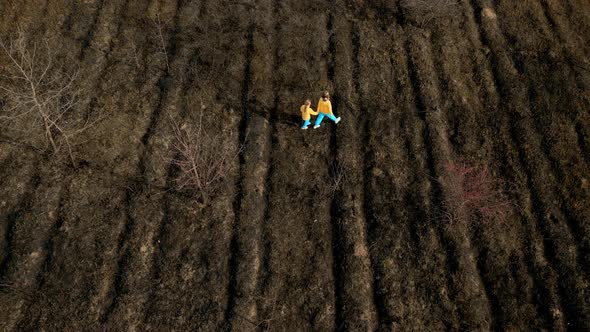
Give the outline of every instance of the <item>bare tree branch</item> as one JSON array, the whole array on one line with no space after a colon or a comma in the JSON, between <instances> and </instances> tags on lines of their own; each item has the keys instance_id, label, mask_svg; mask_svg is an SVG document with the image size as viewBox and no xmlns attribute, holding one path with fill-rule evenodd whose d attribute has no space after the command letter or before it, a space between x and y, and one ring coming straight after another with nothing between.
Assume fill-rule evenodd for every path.
<instances>
[{"instance_id":1,"label":"bare tree branch","mask_svg":"<svg viewBox=\"0 0 590 332\"><path fill-rule=\"evenodd\" d=\"M162 24L159 13L156 16L156 20L154 20L154 24L155 24L157 30L161 48L165 58L166 68L167 66L167 71L170 72L170 68L166 44L163 36L162 29Z\"/></svg>"},{"instance_id":2,"label":"bare tree branch","mask_svg":"<svg viewBox=\"0 0 590 332\"><path fill-rule=\"evenodd\" d=\"M0 95L5 103L0 111L0 120L12 121L13 124L20 119L35 113L37 121L27 118L19 123L24 128L34 137L37 130L34 125L40 121L42 131L38 134L45 137L51 149L56 154L60 151L60 142L65 144L70 161L75 166L75 160L70 139L75 135L87 129L97 122L89 121L82 124L79 117L65 116L72 112L78 101L79 90L75 88L79 75L78 69L67 68L61 63L57 63L48 40L44 40L41 45L36 41L28 42L24 33L19 29L15 38L11 40L8 44L0 39L0 46L4 54L10 61L11 65L0 69L5 72L0 77Z\"/></svg>"}]
</instances>

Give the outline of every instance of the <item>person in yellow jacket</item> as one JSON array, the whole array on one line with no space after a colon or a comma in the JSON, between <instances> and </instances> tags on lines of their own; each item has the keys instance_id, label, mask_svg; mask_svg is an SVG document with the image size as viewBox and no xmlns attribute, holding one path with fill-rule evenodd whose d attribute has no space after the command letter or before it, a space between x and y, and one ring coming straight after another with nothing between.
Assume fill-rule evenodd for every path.
<instances>
[{"instance_id":1,"label":"person in yellow jacket","mask_svg":"<svg viewBox=\"0 0 590 332\"><path fill-rule=\"evenodd\" d=\"M341 119L341 117L336 118L333 113L331 104L330 100L330 96L328 91L324 91L322 98L318 102L317 111L319 114L315 122L314 129L319 128L322 121L325 116L332 120L337 124Z\"/></svg>"},{"instance_id":2,"label":"person in yellow jacket","mask_svg":"<svg viewBox=\"0 0 590 332\"><path fill-rule=\"evenodd\" d=\"M311 115L318 115L318 112L316 112L309 106L311 106L311 102L308 98L300 108L302 118L304 122L301 128L302 129L307 129L311 119Z\"/></svg>"}]
</instances>

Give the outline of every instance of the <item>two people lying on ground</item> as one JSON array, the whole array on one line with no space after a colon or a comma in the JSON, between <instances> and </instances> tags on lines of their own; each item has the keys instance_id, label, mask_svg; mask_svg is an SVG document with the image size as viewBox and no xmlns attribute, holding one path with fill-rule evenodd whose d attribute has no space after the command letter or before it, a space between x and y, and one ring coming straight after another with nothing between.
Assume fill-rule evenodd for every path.
<instances>
[{"instance_id":1,"label":"two people lying on ground","mask_svg":"<svg viewBox=\"0 0 590 332\"><path fill-rule=\"evenodd\" d=\"M338 123L341 119L341 117L336 118L333 113L331 104L330 100L330 96L328 91L324 91L322 98L318 101L317 112L314 111L311 107L311 101L308 99L306 100L304 105L301 106L300 110L302 115L303 123L301 129L307 129L311 119L311 115L318 115L315 122L313 129L319 128L322 121L324 117L327 117L336 123Z\"/></svg>"}]
</instances>

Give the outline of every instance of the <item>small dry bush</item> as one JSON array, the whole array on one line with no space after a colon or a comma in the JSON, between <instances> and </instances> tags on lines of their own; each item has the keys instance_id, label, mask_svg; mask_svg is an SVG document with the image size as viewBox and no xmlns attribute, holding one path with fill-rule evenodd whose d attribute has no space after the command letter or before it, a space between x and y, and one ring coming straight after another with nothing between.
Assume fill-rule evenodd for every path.
<instances>
[{"instance_id":1,"label":"small dry bush","mask_svg":"<svg viewBox=\"0 0 590 332\"><path fill-rule=\"evenodd\" d=\"M456 221L465 222L478 219L485 223L490 222L495 222L502 223L506 221L512 211L513 205L508 198L500 188L500 183L489 171L486 167L479 167L471 166L465 163L448 163L445 167L445 181L446 196L444 202L444 215L447 221L455 222Z\"/></svg>"},{"instance_id":2,"label":"small dry bush","mask_svg":"<svg viewBox=\"0 0 590 332\"><path fill-rule=\"evenodd\" d=\"M244 148L244 143L236 144L238 139L236 131L223 125L215 126L209 126L204 123L204 106L202 106L194 124L186 123L180 124L171 119L170 121L174 132L173 145L176 155L172 162L179 170L175 183L175 189L181 191L188 191L196 195L205 205L235 167L235 162Z\"/></svg>"},{"instance_id":3,"label":"small dry bush","mask_svg":"<svg viewBox=\"0 0 590 332\"><path fill-rule=\"evenodd\" d=\"M44 142L56 155L65 150L72 164L76 164L72 149L72 138L87 129L96 122L91 119L85 119L75 112L78 103L80 91L78 87L78 69L74 62L59 58L47 40L30 39L26 34L19 30L16 37L7 41L0 40L1 53L0 58L0 123L1 132L12 140L33 147L41 151L46 149L38 146Z\"/></svg>"},{"instance_id":4,"label":"small dry bush","mask_svg":"<svg viewBox=\"0 0 590 332\"><path fill-rule=\"evenodd\" d=\"M401 5L407 17L420 26L424 26L435 20L452 17L458 14L458 5L457 0L402 0Z\"/></svg>"},{"instance_id":5,"label":"small dry bush","mask_svg":"<svg viewBox=\"0 0 590 332\"><path fill-rule=\"evenodd\" d=\"M329 196L333 198L338 191L344 187L345 183L348 169L346 164L342 162L335 161L331 161L329 165L329 176L326 184L323 189L323 193L325 196Z\"/></svg>"}]
</instances>

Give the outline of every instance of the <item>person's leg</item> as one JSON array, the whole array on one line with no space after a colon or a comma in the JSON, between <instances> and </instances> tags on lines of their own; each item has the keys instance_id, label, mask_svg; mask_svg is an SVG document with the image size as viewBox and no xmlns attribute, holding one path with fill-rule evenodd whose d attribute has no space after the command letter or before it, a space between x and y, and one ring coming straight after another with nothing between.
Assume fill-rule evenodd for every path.
<instances>
[{"instance_id":1,"label":"person's leg","mask_svg":"<svg viewBox=\"0 0 590 332\"><path fill-rule=\"evenodd\" d=\"M336 118L332 113L327 115L330 119L336 123L338 123L339 122L341 118L340 117Z\"/></svg>"},{"instance_id":2,"label":"person's leg","mask_svg":"<svg viewBox=\"0 0 590 332\"><path fill-rule=\"evenodd\" d=\"M301 128L304 129L306 129L310 123L310 119L306 120L304 120L304 122Z\"/></svg>"},{"instance_id":3,"label":"person's leg","mask_svg":"<svg viewBox=\"0 0 590 332\"><path fill-rule=\"evenodd\" d=\"M316 127L320 126L321 123L325 115L324 113L319 113L318 117L316 119L314 127Z\"/></svg>"}]
</instances>

